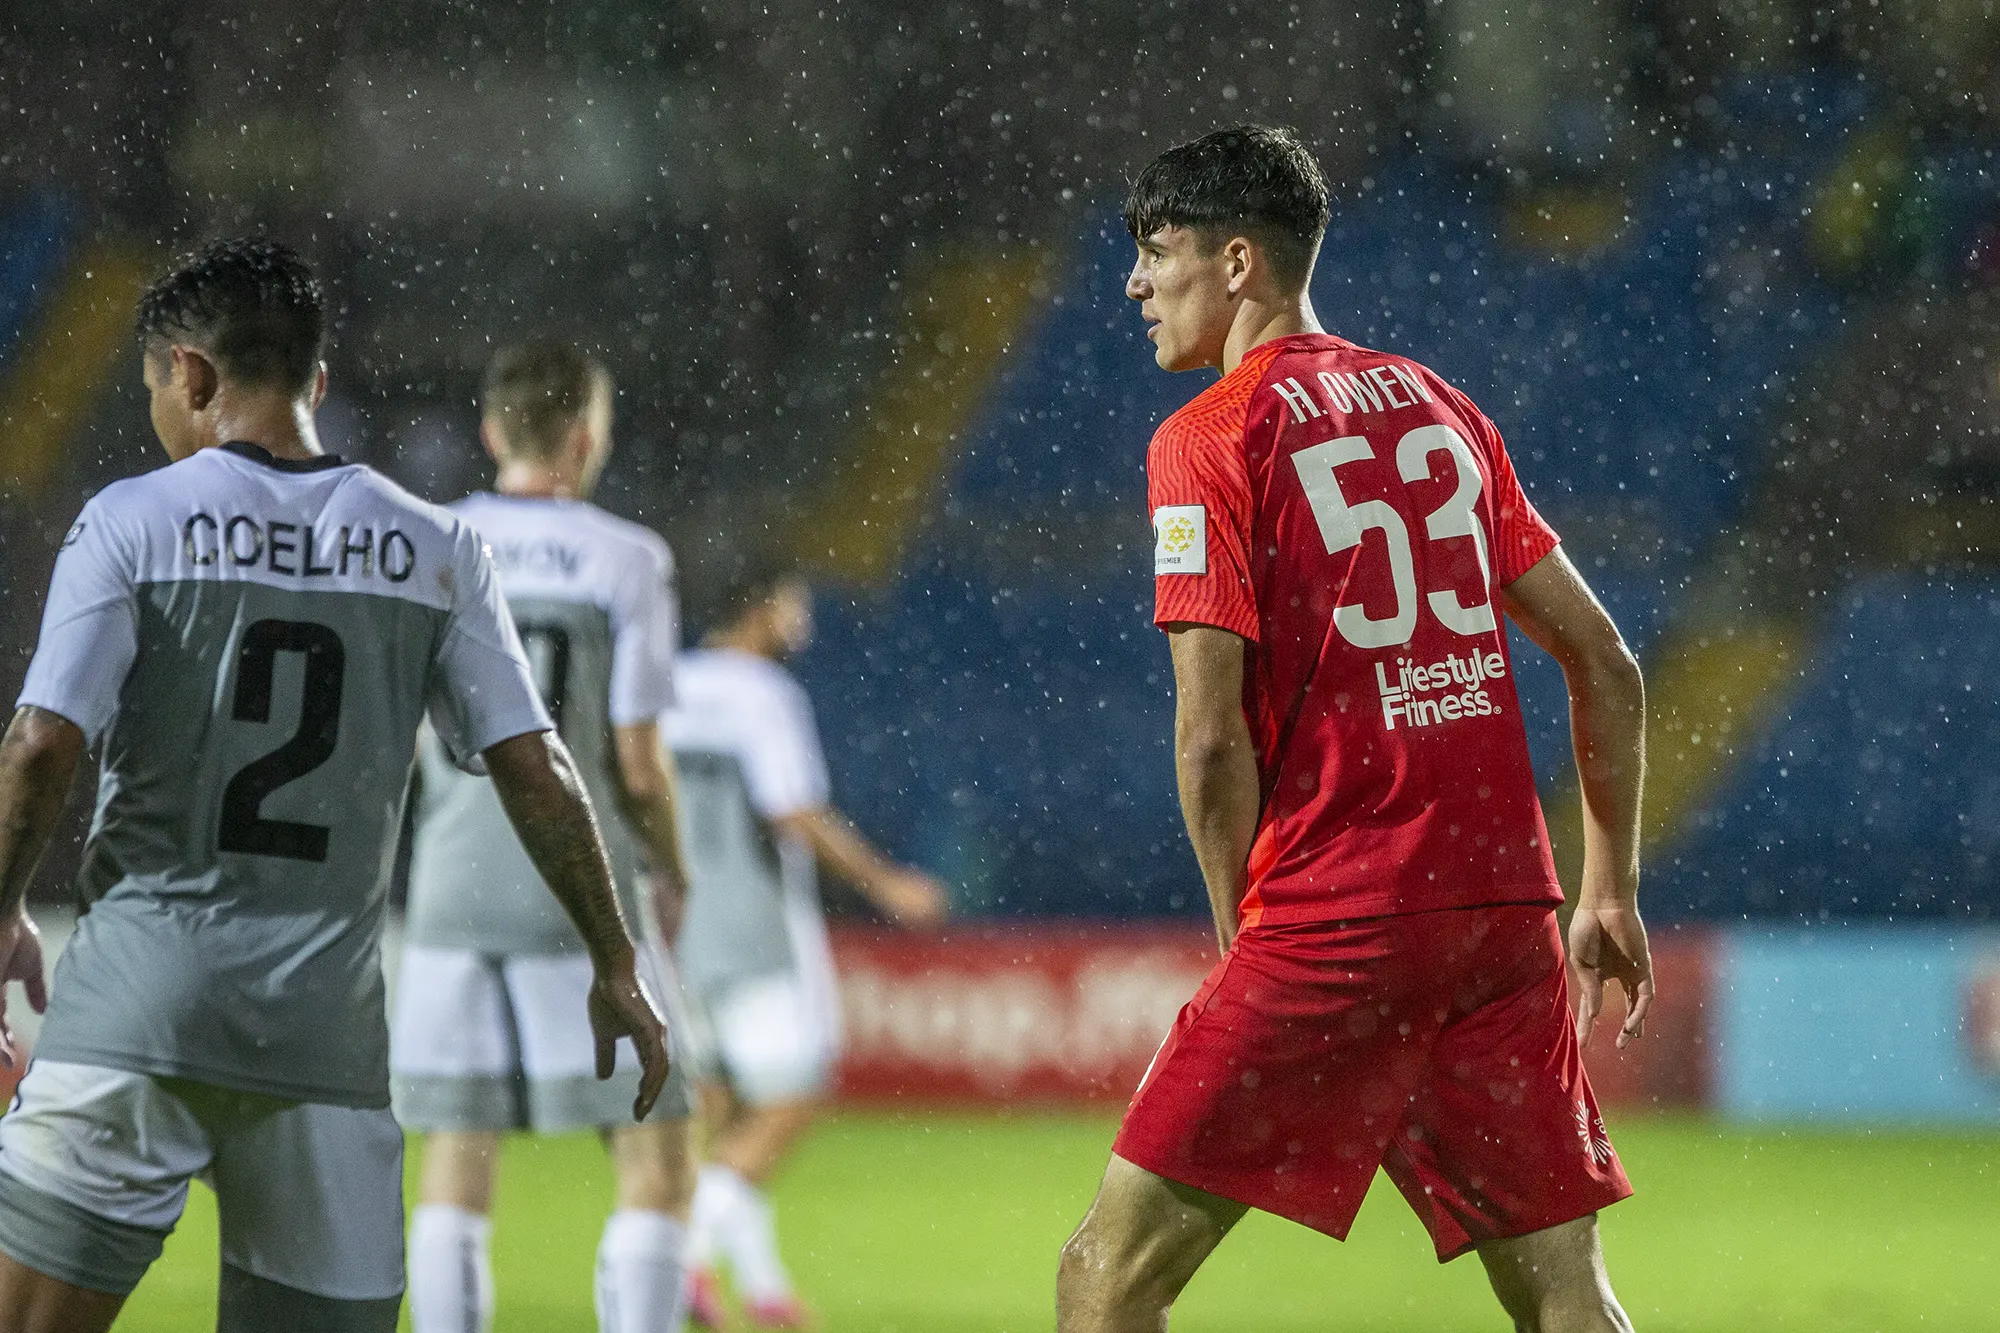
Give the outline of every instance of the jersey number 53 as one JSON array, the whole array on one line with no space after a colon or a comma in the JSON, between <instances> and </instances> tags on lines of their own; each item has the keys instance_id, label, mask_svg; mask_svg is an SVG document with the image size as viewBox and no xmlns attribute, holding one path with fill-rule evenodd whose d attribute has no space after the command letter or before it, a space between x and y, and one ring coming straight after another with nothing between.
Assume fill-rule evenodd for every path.
<instances>
[{"instance_id":1,"label":"jersey number 53","mask_svg":"<svg viewBox=\"0 0 2000 1333\"><path fill-rule=\"evenodd\" d=\"M1414 634L1419 613L1414 556L1408 528L1398 510L1384 499L1348 503L1337 477L1338 467L1376 456L1366 436L1339 437L1290 455L1329 555L1359 546L1367 529L1379 529L1385 536L1395 595L1395 609L1388 617L1370 617L1360 602L1338 604L1333 611L1334 625L1350 644L1367 650L1408 644ZM1491 578L1486 539L1475 512L1483 482L1469 443L1451 426L1434 422L1403 434L1395 449L1398 473L1405 483L1431 479L1431 455L1446 452L1456 466L1458 484L1453 494L1424 520L1428 539L1470 538L1476 555L1481 590L1489 590ZM1497 629L1489 594L1471 606L1462 602L1456 589L1429 590L1424 599L1436 619L1448 629L1469 637Z\"/></svg>"}]
</instances>

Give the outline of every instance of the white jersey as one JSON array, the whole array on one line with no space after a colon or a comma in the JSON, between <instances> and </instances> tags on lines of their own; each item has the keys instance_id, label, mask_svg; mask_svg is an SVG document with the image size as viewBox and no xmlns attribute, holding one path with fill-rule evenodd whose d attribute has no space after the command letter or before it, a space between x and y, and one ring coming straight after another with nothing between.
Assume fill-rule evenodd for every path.
<instances>
[{"instance_id":1,"label":"white jersey","mask_svg":"<svg viewBox=\"0 0 2000 1333\"><path fill-rule=\"evenodd\" d=\"M678 673L676 706L662 718L663 738L674 754L680 777L680 811L690 884L677 953L684 981L696 993L711 992L756 976L823 966L824 930L811 849L778 831L773 821L828 804L829 780L810 701L798 682L778 663L734 649L706 649L685 653Z\"/></svg>"},{"instance_id":2,"label":"white jersey","mask_svg":"<svg viewBox=\"0 0 2000 1333\"><path fill-rule=\"evenodd\" d=\"M631 922L638 855L637 841L621 817L614 728L652 722L673 702L678 623L671 552L655 533L582 501L476 494L450 508L479 532L492 550L501 588L535 671L536 682L590 792ZM470 949L486 954L547 954L581 952L584 943L541 879L510 825L490 782L456 772L439 744L424 744L405 938L413 944Z\"/></svg>"},{"instance_id":3,"label":"white jersey","mask_svg":"<svg viewBox=\"0 0 2000 1333\"><path fill-rule=\"evenodd\" d=\"M504 739L550 726L478 534L448 511L419 501L370 469L332 459L280 461L254 445L230 444L105 488L84 507L57 560L38 647L18 702L65 716L103 746L97 808L80 878L87 909L58 965L38 1055L299 1100L376 1107L389 1101L379 933L416 734L425 715L456 762L477 768L479 752Z\"/></svg>"}]
</instances>

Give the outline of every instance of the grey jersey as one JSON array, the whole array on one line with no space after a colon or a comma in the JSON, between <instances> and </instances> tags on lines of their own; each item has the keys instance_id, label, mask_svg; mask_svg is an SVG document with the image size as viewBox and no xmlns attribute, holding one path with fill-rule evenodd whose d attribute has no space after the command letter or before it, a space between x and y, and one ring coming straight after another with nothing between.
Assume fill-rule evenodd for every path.
<instances>
[{"instance_id":1,"label":"grey jersey","mask_svg":"<svg viewBox=\"0 0 2000 1333\"><path fill-rule=\"evenodd\" d=\"M499 740L550 726L477 534L449 512L417 500L369 469L331 459L287 464L252 446L230 445L106 488L86 505L58 558L38 646L19 702L61 714L103 744L99 796L80 885L87 909L59 963L37 1054L299 1100L374 1107L388 1104L380 929L409 766L424 715L463 763Z\"/></svg>"},{"instance_id":2,"label":"grey jersey","mask_svg":"<svg viewBox=\"0 0 2000 1333\"><path fill-rule=\"evenodd\" d=\"M657 534L580 501L480 494L451 506L485 538L546 703L581 770L599 820L630 922L640 921L632 894L638 867L637 842L620 816L613 728L652 721L671 703L678 630L671 555ZM410 943L472 949L491 954L580 952L584 943L538 874L507 820L491 782L456 771L441 745L428 737L423 744L405 937Z\"/></svg>"},{"instance_id":3,"label":"grey jersey","mask_svg":"<svg viewBox=\"0 0 2000 1333\"><path fill-rule=\"evenodd\" d=\"M679 770L681 819L690 886L676 953L684 982L697 993L712 993L754 976L824 966L825 939L811 850L780 832L773 820L825 806L828 800L828 778L810 703L804 691L782 666L752 654L723 649L687 652L677 673L677 704L661 721Z\"/></svg>"}]
</instances>

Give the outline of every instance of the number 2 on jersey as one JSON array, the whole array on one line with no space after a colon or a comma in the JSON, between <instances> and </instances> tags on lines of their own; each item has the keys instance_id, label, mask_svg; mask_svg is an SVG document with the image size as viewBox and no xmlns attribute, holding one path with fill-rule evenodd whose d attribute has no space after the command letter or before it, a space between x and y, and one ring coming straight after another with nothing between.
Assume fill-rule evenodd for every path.
<instances>
[{"instance_id":1,"label":"number 2 on jersey","mask_svg":"<svg viewBox=\"0 0 2000 1333\"><path fill-rule=\"evenodd\" d=\"M344 648L335 631L319 623L265 619L250 624L239 645L232 713L234 720L264 724L269 722L279 652L303 653L305 662L298 723L290 740L239 770L224 788L216 843L219 850L321 863L328 857L329 826L264 818L259 811L266 796L323 765L336 749L344 679Z\"/></svg>"},{"instance_id":2,"label":"number 2 on jersey","mask_svg":"<svg viewBox=\"0 0 2000 1333\"><path fill-rule=\"evenodd\" d=\"M1384 532L1395 594L1395 610L1387 617L1371 618L1360 603L1342 603L1333 609L1334 624L1349 643L1367 650L1407 644L1414 634L1418 612L1414 554L1406 525L1396 508L1381 498L1349 504L1342 491L1335 471L1344 464L1374 457L1374 450L1364 436L1345 436L1300 450L1291 457L1329 555L1357 547L1370 527ZM1426 518L1426 533L1432 541L1465 536L1473 541L1482 588L1490 588L1490 566L1483 532L1475 510L1483 483L1469 444L1451 426L1435 423L1409 430L1396 445L1398 473L1405 483L1431 478L1431 454L1446 451L1456 465L1458 485L1453 495ZM1425 600L1440 623L1458 634L1470 636L1493 631L1497 627L1490 599L1466 606L1455 590L1429 591Z\"/></svg>"}]
</instances>

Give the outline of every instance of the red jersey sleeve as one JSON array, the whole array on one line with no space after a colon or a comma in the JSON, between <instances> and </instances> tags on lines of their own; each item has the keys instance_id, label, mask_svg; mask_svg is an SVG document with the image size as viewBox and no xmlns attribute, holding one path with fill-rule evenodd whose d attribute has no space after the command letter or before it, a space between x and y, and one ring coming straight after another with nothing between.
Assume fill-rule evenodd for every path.
<instances>
[{"instance_id":1,"label":"red jersey sleeve","mask_svg":"<svg viewBox=\"0 0 2000 1333\"><path fill-rule=\"evenodd\" d=\"M1259 622L1250 577L1251 496L1243 448L1241 407L1205 413L1200 399L1162 424L1151 444L1148 459L1148 492L1155 538L1156 625L1187 621L1222 628L1254 642L1259 639Z\"/></svg>"},{"instance_id":2,"label":"red jersey sleeve","mask_svg":"<svg viewBox=\"0 0 2000 1333\"><path fill-rule=\"evenodd\" d=\"M1489 456L1494 488L1493 507L1494 520L1493 583L1501 588L1517 580L1558 546L1561 539L1534 507L1522 487L1497 428L1482 416L1481 420L1489 441Z\"/></svg>"}]
</instances>

